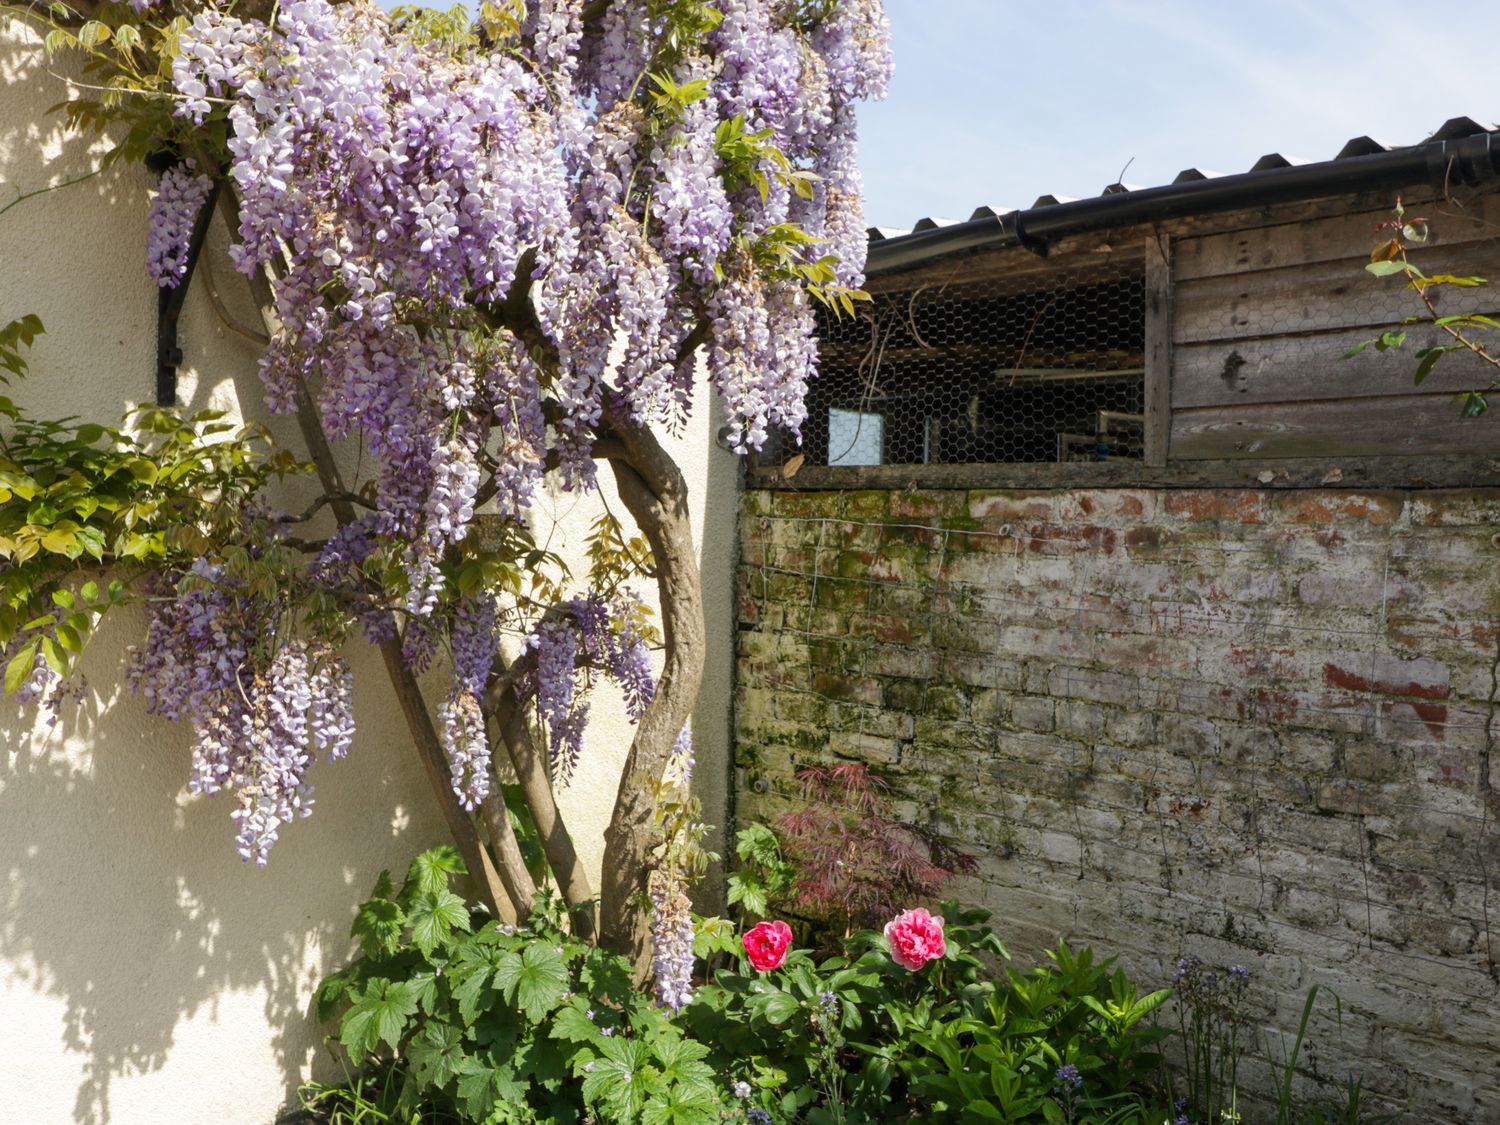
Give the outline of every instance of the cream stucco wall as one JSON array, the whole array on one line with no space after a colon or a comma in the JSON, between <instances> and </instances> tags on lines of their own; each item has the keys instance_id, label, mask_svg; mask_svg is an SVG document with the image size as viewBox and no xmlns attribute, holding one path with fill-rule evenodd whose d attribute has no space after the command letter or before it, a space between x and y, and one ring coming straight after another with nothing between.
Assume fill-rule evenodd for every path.
<instances>
[{"instance_id":1,"label":"cream stucco wall","mask_svg":"<svg viewBox=\"0 0 1500 1125\"><path fill-rule=\"evenodd\" d=\"M184 791L189 756L185 729L153 717L121 685L124 647L139 636L143 617L123 615L97 636L85 665L90 687L85 703L52 731L9 699L0 705L0 1105L0 1119L33 1125L73 1122L143 1123L270 1122L308 1075L336 1073L308 1009L314 983L349 955L348 926L354 907L383 867L401 867L418 849L442 837L442 822L372 651L354 645L358 735L347 761L314 767L317 806L312 818L286 828L264 872L241 864L233 851L228 800L192 799ZM123 168L21 203L0 215L0 324L28 311L40 315L49 330L33 352L32 377L9 393L36 415L76 414L106 422L153 393L156 293L142 270L149 177L141 168ZM691 481L709 611L710 664L695 724L699 786L711 821L724 819L732 638L731 594L737 464L713 445L711 412L701 407L690 429L670 444ZM41 65L34 42L15 29L0 30L0 208L24 191L86 172L96 154L42 112L68 94L64 84ZM182 403L258 410L254 355L218 322L198 283L188 297L183 324ZM602 833L630 730L615 699L600 694L583 766L562 801L579 847L597 875ZM596 510L564 493L548 498L541 522L555 521L554 547L575 552ZM227 294L240 284L222 265L216 275Z\"/></svg>"}]
</instances>

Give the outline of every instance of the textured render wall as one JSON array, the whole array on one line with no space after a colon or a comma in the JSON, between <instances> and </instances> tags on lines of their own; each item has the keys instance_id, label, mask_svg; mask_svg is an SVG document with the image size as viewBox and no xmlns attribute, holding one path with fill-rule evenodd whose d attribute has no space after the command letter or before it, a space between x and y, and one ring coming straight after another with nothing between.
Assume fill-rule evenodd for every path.
<instances>
[{"instance_id":1,"label":"textured render wall","mask_svg":"<svg viewBox=\"0 0 1500 1125\"><path fill-rule=\"evenodd\" d=\"M83 707L54 731L0 699L0 1086L7 1122L53 1123L270 1122L309 1073L336 1074L308 1012L313 985L350 953L348 921L382 867L400 868L417 850L443 837L442 821L372 650L353 645L358 736L347 761L314 767L315 815L284 830L266 872L243 866L233 852L228 799L199 800L185 794L189 756L185 729L151 716L121 685L123 646L139 638L143 617L123 618L97 637L86 667L91 690ZM49 328L35 350L32 379L6 391L33 413L111 420L153 393L156 296L143 268L149 177L139 169L122 168L0 213L0 322L35 311ZM689 478L705 566L711 643L709 678L696 723L700 761L722 763L727 759L735 461L712 445L713 422L706 410L671 446ZM20 191L67 180L91 167L78 139L65 140L43 112L67 93L14 30L0 29L0 208ZM253 353L223 328L197 284L184 310L182 402L257 413L259 400ZM615 701L599 699L584 769L563 799L582 854L597 871L610 799L631 731ZM592 515L565 495L540 520L563 552L574 550ZM722 820L725 769L698 771L710 820ZM231 270L219 265L218 282L247 324L255 316ZM295 429L278 422L277 434L295 447Z\"/></svg>"},{"instance_id":2,"label":"textured render wall","mask_svg":"<svg viewBox=\"0 0 1500 1125\"><path fill-rule=\"evenodd\" d=\"M1500 595L1500 497L1492 492L1116 491L747 493L742 507L736 724L740 819L782 809L798 763L839 757L867 762L888 777L907 817L931 821L982 858L979 876L956 887L959 896L992 907L1012 952L1026 958L1060 937L1110 948L1148 985L1164 984L1180 954L1252 968L1254 1020L1286 1044L1310 985L1332 986L1344 1001L1341 1030L1324 995L1305 1056L1319 1078L1340 1083L1351 1068L1382 1101L1422 1123L1500 1121L1500 839L1490 778ZM1247 1080L1265 1090L1265 1065L1252 1064Z\"/></svg>"}]
</instances>

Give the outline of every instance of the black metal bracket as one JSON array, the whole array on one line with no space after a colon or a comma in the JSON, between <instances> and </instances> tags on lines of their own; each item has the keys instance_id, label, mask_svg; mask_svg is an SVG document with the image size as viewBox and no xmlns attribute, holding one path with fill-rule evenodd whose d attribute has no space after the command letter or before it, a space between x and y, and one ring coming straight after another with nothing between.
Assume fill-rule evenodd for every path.
<instances>
[{"instance_id":1,"label":"black metal bracket","mask_svg":"<svg viewBox=\"0 0 1500 1125\"><path fill-rule=\"evenodd\" d=\"M178 373L183 357L179 342L178 323L183 305L210 226L221 184L215 181L196 218L190 238L183 277L175 287L160 287L158 295L157 330L157 361L155 383L155 402L162 406L176 406ZM176 161L148 160L148 167L163 172Z\"/></svg>"}]
</instances>

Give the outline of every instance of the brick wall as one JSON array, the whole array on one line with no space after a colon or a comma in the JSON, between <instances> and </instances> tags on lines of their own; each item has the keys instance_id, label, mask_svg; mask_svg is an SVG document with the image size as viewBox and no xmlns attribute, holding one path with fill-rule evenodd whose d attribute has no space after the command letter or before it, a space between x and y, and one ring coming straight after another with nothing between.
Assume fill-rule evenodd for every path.
<instances>
[{"instance_id":1,"label":"brick wall","mask_svg":"<svg viewBox=\"0 0 1500 1125\"><path fill-rule=\"evenodd\" d=\"M1111 949L1149 986L1164 983L1182 953L1253 969L1252 1006L1265 1043L1289 1043L1310 985L1330 986L1342 1000L1341 1027L1326 996L1309 1035L1309 1083L1363 1076L1366 1094L1422 1123L1500 1121L1500 836L1488 765L1495 696L1500 574L1500 495L1477 491L1123 490L747 493L742 507L736 729L740 821L784 808L798 763L836 758L865 761L888 777L905 816L930 822L980 856L980 874L956 887L960 897L991 907L1013 953L1024 959L1061 936ZM1268 1089L1265 1062L1250 1062L1247 1083Z\"/></svg>"}]
</instances>

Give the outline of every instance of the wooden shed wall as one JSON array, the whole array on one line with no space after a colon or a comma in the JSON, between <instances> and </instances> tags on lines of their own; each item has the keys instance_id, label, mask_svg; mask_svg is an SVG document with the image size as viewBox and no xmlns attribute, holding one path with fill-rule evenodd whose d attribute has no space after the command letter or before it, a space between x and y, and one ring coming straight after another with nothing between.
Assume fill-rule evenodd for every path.
<instances>
[{"instance_id":1,"label":"wooden shed wall","mask_svg":"<svg viewBox=\"0 0 1500 1125\"><path fill-rule=\"evenodd\" d=\"M1423 310L1418 297L1395 278L1374 278L1365 271L1377 225L1391 214L1381 209L1175 239L1172 254L1170 459L1181 460L1475 453L1500 452L1500 426L1460 419L1453 393L1487 387L1494 371L1473 355L1448 354L1420 388L1413 386L1416 350L1443 337L1437 328L1414 329L1401 350L1342 358L1347 348ZM1490 276L1500 272L1500 195L1488 194L1462 209L1448 203L1423 206L1433 237L1410 258L1427 272ZM1439 295L1441 312L1496 312L1500 307L1500 285L1473 289L1444 288Z\"/></svg>"},{"instance_id":2,"label":"wooden shed wall","mask_svg":"<svg viewBox=\"0 0 1500 1125\"><path fill-rule=\"evenodd\" d=\"M860 488L1318 486L1332 480L1382 487L1500 486L1500 395L1488 417L1461 419L1454 394L1489 387L1495 372L1475 357L1452 352L1420 387L1413 385L1418 349L1446 338L1433 328L1414 328L1400 350L1342 358L1350 347L1425 311L1417 297L1396 278L1375 278L1364 269L1394 200L1384 192L1178 219L1155 226L1116 229L1065 237L1043 257L1019 246L937 259L913 270L877 275L867 286L878 300L900 300L923 290L963 299L999 279L1016 280L1078 275L1144 261L1146 281L1146 460L1099 463L889 464L855 468L808 464L792 476L781 470L791 452L751 464L750 486L800 490ZM1500 314L1500 188L1444 200L1414 192L1407 213L1428 218L1432 237L1410 256L1424 271L1488 277L1493 284L1469 291L1446 287L1439 296L1441 311Z\"/></svg>"}]
</instances>

